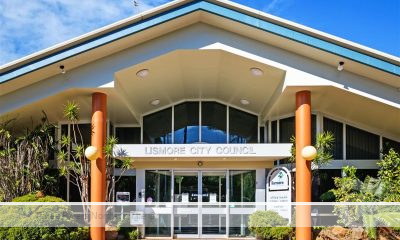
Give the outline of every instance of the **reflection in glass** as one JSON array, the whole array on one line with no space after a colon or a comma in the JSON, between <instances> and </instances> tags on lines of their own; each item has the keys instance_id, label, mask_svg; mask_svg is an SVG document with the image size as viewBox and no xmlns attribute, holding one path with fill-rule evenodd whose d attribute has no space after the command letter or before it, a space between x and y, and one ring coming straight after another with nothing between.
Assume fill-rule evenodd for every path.
<instances>
[{"instance_id":1,"label":"reflection in glass","mask_svg":"<svg viewBox=\"0 0 400 240\"><path fill-rule=\"evenodd\" d=\"M167 170L147 170L145 173L145 201L148 202L170 202L171 200L171 194L170 196L171 188L171 172Z\"/></svg>"},{"instance_id":2,"label":"reflection in glass","mask_svg":"<svg viewBox=\"0 0 400 240\"><path fill-rule=\"evenodd\" d=\"M333 155L334 159L340 160L343 159L343 124L339 122L324 117L323 119L323 123L324 131L332 133L334 137L333 151Z\"/></svg>"},{"instance_id":3,"label":"reflection in glass","mask_svg":"<svg viewBox=\"0 0 400 240\"><path fill-rule=\"evenodd\" d=\"M371 159L375 160L379 159L380 150L379 147L379 136L375 134L353 127L349 125L346 125L346 158L351 160L358 159L362 160Z\"/></svg>"},{"instance_id":4,"label":"reflection in glass","mask_svg":"<svg viewBox=\"0 0 400 240\"><path fill-rule=\"evenodd\" d=\"M235 170L233 171L229 171L230 175L230 180L229 189L230 187L229 196L230 202L255 202L256 178L256 174L255 170ZM231 236L248 236L250 233L247 227L248 215L230 215L230 223L229 234ZM234 205L234 207L239 207L241 206Z\"/></svg>"},{"instance_id":5,"label":"reflection in glass","mask_svg":"<svg viewBox=\"0 0 400 240\"><path fill-rule=\"evenodd\" d=\"M258 120L257 116L233 108L229 108L229 143L257 143L258 139Z\"/></svg>"},{"instance_id":6,"label":"reflection in glass","mask_svg":"<svg viewBox=\"0 0 400 240\"><path fill-rule=\"evenodd\" d=\"M400 142L395 141L384 137L382 139L383 150L382 153L384 154L388 154L389 150L392 149L397 152L400 153Z\"/></svg>"},{"instance_id":7,"label":"reflection in glass","mask_svg":"<svg viewBox=\"0 0 400 240\"><path fill-rule=\"evenodd\" d=\"M202 102L202 112L201 137L201 141L205 143L227 143L227 106L214 102Z\"/></svg>"},{"instance_id":8,"label":"reflection in glass","mask_svg":"<svg viewBox=\"0 0 400 240\"><path fill-rule=\"evenodd\" d=\"M171 202L171 171L165 170L147 170L145 173L145 200L147 203L154 202ZM145 226L152 226L150 227L145 227L145 232L146 236L161 237L171 237L171 214L146 214Z\"/></svg>"},{"instance_id":9,"label":"reflection in glass","mask_svg":"<svg viewBox=\"0 0 400 240\"><path fill-rule=\"evenodd\" d=\"M199 142L199 102L187 102L178 105L174 107L174 144L192 143Z\"/></svg>"},{"instance_id":10,"label":"reflection in glass","mask_svg":"<svg viewBox=\"0 0 400 240\"><path fill-rule=\"evenodd\" d=\"M290 139L295 135L295 117L288 117L290 118L286 118L279 120L279 125L280 123L279 130L279 138L280 136L279 142L282 143L291 143Z\"/></svg>"},{"instance_id":11,"label":"reflection in glass","mask_svg":"<svg viewBox=\"0 0 400 240\"><path fill-rule=\"evenodd\" d=\"M168 108L157 112L143 117L143 143L160 144L165 144L172 143L172 108Z\"/></svg>"},{"instance_id":12,"label":"reflection in glass","mask_svg":"<svg viewBox=\"0 0 400 240\"><path fill-rule=\"evenodd\" d=\"M184 203L194 202L198 202L198 172L174 172L174 201ZM174 234L198 234L198 215L197 206L193 205L180 205L179 208L185 208L186 214L174 214Z\"/></svg>"},{"instance_id":13,"label":"reflection in glass","mask_svg":"<svg viewBox=\"0 0 400 240\"><path fill-rule=\"evenodd\" d=\"M141 132L141 128L139 127L116 127L115 129L116 135L117 140L118 138L118 144L140 144Z\"/></svg>"},{"instance_id":14,"label":"reflection in glass","mask_svg":"<svg viewBox=\"0 0 400 240\"><path fill-rule=\"evenodd\" d=\"M226 202L226 172L219 172L215 171L213 172L202 172L202 201L208 203L217 203L214 205L203 205L203 213L208 207L210 214L202 214L202 234L226 234L226 215L223 211L226 205L218 205L219 202Z\"/></svg>"}]
</instances>

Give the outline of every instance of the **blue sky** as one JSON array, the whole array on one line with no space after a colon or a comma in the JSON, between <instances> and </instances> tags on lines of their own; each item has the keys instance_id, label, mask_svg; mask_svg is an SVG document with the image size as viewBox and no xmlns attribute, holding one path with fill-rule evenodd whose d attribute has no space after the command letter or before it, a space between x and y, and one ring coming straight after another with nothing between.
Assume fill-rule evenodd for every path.
<instances>
[{"instance_id":1,"label":"blue sky","mask_svg":"<svg viewBox=\"0 0 400 240\"><path fill-rule=\"evenodd\" d=\"M137 0L140 6L134 7L133 0L6 0L0 0L0 65L4 64L64 41L162 4L168 2L167 0ZM239 3L304 25L399 57L400 53L400 0L292 0L233 0Z\"/></svg>"}]
</instances>

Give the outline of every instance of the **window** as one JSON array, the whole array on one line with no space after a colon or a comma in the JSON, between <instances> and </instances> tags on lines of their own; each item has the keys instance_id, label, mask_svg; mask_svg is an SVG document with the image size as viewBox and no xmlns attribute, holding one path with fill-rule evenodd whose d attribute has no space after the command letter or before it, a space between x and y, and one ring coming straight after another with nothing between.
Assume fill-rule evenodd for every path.
<instances>
[{"instance_id":1,"label":"window","mask_svg":"<svg viewBox=\"0 0 400 240\"><path fill-rule=\"evenodd\" d=\"M391 148L398 153L400 153L400 142L395 141L384 137L382 139L383 146L382 152L383 150L383 154L387 154Z\"/></svg>"},{"instance_id":2,"label":"window","mask_svg":"<svg viewBox=\"0 0 400 240\"><path fill-rule=\"evenodd\" d=\"M141 134L141 128L139 127L116 127L115 129L116 137L118 140L118 144L140 144Z\"/></svg>"},{"instance_id":3,"label":"window","mask_svg":"<svg viewBox=\"0 0 400 240\"><path fill-rule=\"evenodd\" d=\"M227 143L227 106L214 102L202 102L202 112L201 135L201 141L207 143Z\"/></svg>"},{"instance_id":4,"label":"window","mask_svg":"<svg viewBox=\"0 0 400 240\"><path fill-rule=\"evenodd\" d=\"M291 143L291 140L292 136L295 136L295 117L291 117L287 118L281 119L279 121L279 142L282 143ZM311 115L311 144L315 145L316 141L316 115L312 114L314 115Z\"/></svg>"},{"instance_id":5,"label":"window","mask_svg":"<svg viewBox=\"0 0 400 240\"><path fill-rule=\"evenodd\" d=\"M229 190L229 202L255 202L256 180L256 170L234 170L229 172L230 177ZM231 236L246 236L250 234L250 233L247 227L248 217L250 215L245 214L241 215L230 215L229 223L230 221L229 234ZM236 208L240 208L242 206L232 205ZM256 207L252 206L246 205L242 207Z\"/></svg>"},{"instance_id":6,"label":"window","mask_svg":"<svg viewBox=\"0 0 400 240\"><path fill-rule=\"evenodd\" d=\"M171 202L171 171L167 170L145 170L145 202Z\"/></svg>"},{"instance_id":7,"label":"window","mask_svg":"<svg viewBox=\"0 0 400 240\"><path fill-rule=\"evenodd\" d=\"M234 170L230 171L230 192L229 201L232 202L254 202L255 200L256 180L256 171L254 170Z\"/></svg>"},{"instance_id":8,"label":"window","mask_svg":"<svg viewBox=\"0 0 400 240\"><path fill-rule=\"evenodd\" d=\"M189 143L194 143L199 142L199 102L186 102L175 106L174 111L174 143L178 144Z\"/></svg>"},{"instance_id":9,"label":"window","mask_svg":"<svg viewBox=\"0 0 400 240\"><path fill-rule=\"evenodd\" d=\"M258 120L257 116L233 108L229 108L229 143L257 143L258 139Z\"/></svg>"},{"instance_id":10,"label":"window","mask_svg":"<svg viewBox=\"0 0 400 240\"><path fill-rule=\"evenodd\" d=\"M346 158L351 160L354 159L379 159L379 136L348 125L346 125Z\"/></svg>"},{"instance_id":11,"label":"window","mask_svg":"<svg viewBox=\"0 0 400 240\"><path fill-rule=\"evenodd\" d=\"M115 180L118 182L115 182L115 195L117 191L118 192L129 192L130 194L130 202L135 202L136 200L136 177L134 176L115 176Z\"/></svg>"},{"instance_id":12,"label":"window","mask_svg":"<svg viewBox=\"0 0 400 240\"><path fill-rule=\"evenodd\" d=\"M171 171L165 170L157 171L159 170L145 170L145 202L171 202ZM156 214L151 218L146 218L145 223L145 231L147 236L160 237L164 237L171 236L171 214ZM158 225L160 227L154 227Z\"/></svg>"},{"instance_id":13,"label":"window","mask_svg":"<svg viewBox=\"0 0 400 240\"><path fill-rule=\"evenodd\" d=\"M320 196L324 193L334 188L335 188L334 182L334 178L337 177L341 177L341 170L339 169L323 169L319 170L319 178L314 176L313 179L312 201L317 202L321 201Z\"/></svg>"},{"instance_id":14,"label":"window","mask_svg":"<svg viewBox=\"0 0 400 240\"><path fill-rule=\"evenodd\" d=\"M260 127L259 129L260 135L260 143L265 143L265 128L264 127Z\"/></svg>"},{"instance_id":15,"label":"window","mask_svg":"<svg viewBox=\"0 0 400 240\"><path fill-rule=\"evenodd\" d=\"M172 143L172 108L168 108L157 112L143 117L143 143L152 144L165 144Z\"/></svg>"},{"instance_id":16,"label":"window","mask_svg":"<svg viewBox=\"0 0 400 240\"><path fill-rule=\"evenodd\" d=\"M273 121L271 123L271 143L277 143L277 120Z\"/></svg>"},{"instance_id":17,"label":"window","mask_svg":"<svg viewBox=\"0 0 400 240\"><path fill-rule=\"evenodd\" d=\"M343 124L339 122L332 120L328 118L324 118L323 121L323 125L324 131L328 131L332 133L334 137L333 156L334 159L338 159L339 160L343 159Z\"/></svg>"},{"instance_id":18,"label":"window","mask_svg":"<svg viewBox=\"0 0 400 240\"><path fill-rule=\"evenodd\" d=\"M290 140L291 137L295 135L295 117L291 117L287 118L279 120L279 142L282 143L291 143Z\"/></svg>"},{"instance_id":19,"label":"window","mask_svg":"<svg viewBox=\"0 0 400 240\"><path fill-rule=\"evenodd\" d=\"M377 178L378 174L378 169L357 169L356 173L356 177L362 181L364 181L367 176L374 178Z\"/></svg>"},{"instance_id":20,"label":"window","mask_svg":"<svg viewBox=\"0 0 400 240\"><path fill-rule=\"evenodd\" d=\"M91 141L92 125L89 123L85 124L79 124L76 126L70 125L70 135L72 138L73 134L74 129L76 133L77 144L82 144L86 147L91 145ZM77 126L79 128L79 132L77 128ZM80 135L79 133L80 130Z\"/></svg>"}]
</instances>

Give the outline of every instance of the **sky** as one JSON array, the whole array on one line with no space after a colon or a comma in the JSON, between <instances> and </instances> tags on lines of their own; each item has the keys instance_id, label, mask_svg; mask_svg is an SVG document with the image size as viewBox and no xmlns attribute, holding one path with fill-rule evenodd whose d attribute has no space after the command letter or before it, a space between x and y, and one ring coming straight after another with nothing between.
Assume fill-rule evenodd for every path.
<instances>
[{"instance_id":1,"label":"sky","mask_svg":"<svg viewBox=\"0 0 400 240\"><path fill-rule=\"evenodd\" d=\"M4 64L70 39L160 5L169 1L167 0L38 0L0 0L0 65ZM234 0L234 2L319 30L395 56L400 57L400 0L251 0ZM138 6L134 6L134 2L138 2Z\"/></svg>"}]
</instances>

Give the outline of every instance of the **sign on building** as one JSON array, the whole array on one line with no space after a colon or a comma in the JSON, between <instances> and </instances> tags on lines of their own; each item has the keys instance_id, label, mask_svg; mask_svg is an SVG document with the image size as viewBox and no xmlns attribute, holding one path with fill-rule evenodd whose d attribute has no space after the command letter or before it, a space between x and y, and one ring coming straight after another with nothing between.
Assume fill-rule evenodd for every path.
<instances>
[{"instance_id":1,"label":"sign on building","mask_svg":"<svg viewBox=\"0 0 400 240\"><path fill-rule=\"evenodd\" d=\"M130 202L130 192L116 192L116 202Z\"/></svg>"},{"instance_id":2,"label":"sign on building","mask_svg":"<svg viewBox=\"0 0 400 240\"><path fill-rule=\"evenodd\" d=\"M283 167L274 167L268 174L266 183L267 197L267 210L275 211L284 218L288 219L289 223L291 222L291 176L290 172L287 168Z\"/></svg>"},{"instance_id":3,"label":"sign on building","mask_svg":"<svg viewBox=\"0 0 400 240\"><path fill-rule=\"evenodd\" d=\"M130 214L130 225L133 226L139 227L144 225L144 213L141 211L131 211Z\"/></svg>"}]
</instances>

